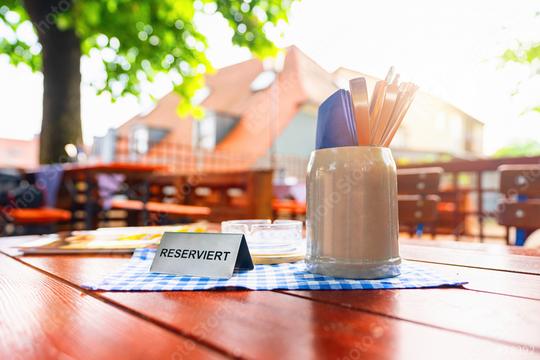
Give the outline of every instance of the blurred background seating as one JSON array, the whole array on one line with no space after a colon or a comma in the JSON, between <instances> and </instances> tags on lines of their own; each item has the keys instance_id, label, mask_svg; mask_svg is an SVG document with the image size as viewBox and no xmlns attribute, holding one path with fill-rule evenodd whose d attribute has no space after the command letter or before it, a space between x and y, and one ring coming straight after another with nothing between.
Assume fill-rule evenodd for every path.
<instances>
[{"instance_id":1,"label":"blurred background seating","mask_svg":"<svg viewBox=\"0 0 540 360\"><path fill-rule=\"evenodd\" d=\"M500 191L504 197L501 201L498 208L498 222L506 227L506 241L510 244L510 228L514 228L516 232L515 244L523 246L531 233L540 228L540 165L503 165L498 168L500 175Z\"/></svg>"},{"instance_id":2,"label":"blurred background seating","mask_svg":"<svg viewBox=\"0 0 540 360\"><path fill-rule=\"evenodd\" d=\"M400 169L397 176L398 182L398 203L399 211L400 231L407 231L412 237L414 233L420 238L424 232L429 232L433 239L436 235L436 231L438 216L438 204L440 203L439 190L439 186L443 170L440 166L430 168L418 168Z\"/></svg>"}]
</instances>

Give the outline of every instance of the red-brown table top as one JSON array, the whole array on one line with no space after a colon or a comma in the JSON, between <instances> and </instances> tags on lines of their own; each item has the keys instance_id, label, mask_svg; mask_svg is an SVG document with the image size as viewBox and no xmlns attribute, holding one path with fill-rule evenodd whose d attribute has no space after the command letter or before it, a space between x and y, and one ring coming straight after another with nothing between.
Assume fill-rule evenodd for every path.
<instances>
[{"instance_id":1,"label":"red-brown table top","mask_svg":"<svg viewBox=\"0 0 540 360\"><path fill-rule=\"evenodd\" d=\"M167 172L169 167L165 165L149 164L130 162L113 162L111 163L87 163L83 164L75 163L68 163L62 164L62 169L64 173L69 175L84 174L107 173L119 173L128 175L137 174L146 174L160 172ZM29 169L26 173L34 173L38 171L37 169Z\"/></svg>"},{"instance_id":2,"label":"red-brown table top","mask_svg":"<svg viewBox=\"0 0 540 360\"><path fill-rule=\"evenodd\" d=\"M69 173L80 173L84 172L107 173L150 173L167 170L167 166L163 165L146 164L138 163L121 163L115 162L113 163L106 163L84 164L66 164L64 167L64 172Z\"/></svg>"},{"instance_id":3,"label":"red-brown table top","mask_svg":"<svg viewBox=\"0 0 540 360\"><path fill-rule=\"evenodd\" d=\"M540 356L540 251L489 245L402 239L400 252L404 258L444 272L458 273L470 282L461 288L337 291L196 291L174 292L96 292L81 288L81 284L113 271L128 261L128 256L93 256L67 255L14 257L0 252L0 358L127 358L283 358L297 359L320 358L358 359L445 358L458 359L481 358L528 359ZM32 237L0 238L0 249L30 241Z\"/></svg>"}]
</instances>

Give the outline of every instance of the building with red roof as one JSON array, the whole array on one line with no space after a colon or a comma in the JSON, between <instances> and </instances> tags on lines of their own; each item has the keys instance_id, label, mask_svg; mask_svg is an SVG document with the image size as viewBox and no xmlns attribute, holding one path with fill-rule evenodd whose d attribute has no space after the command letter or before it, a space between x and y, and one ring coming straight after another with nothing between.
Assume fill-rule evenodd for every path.
<instances>
[{"instance_id":1,"label":"building with red roof","mask_svg":"<svg viewBox=\"0 0 540 360\"><path fill-rule=\"evenodd\" d=\"M304 172L306 160L314 147L317 109L319 104L340 87L346 87L350 77L366 76L370 90L378 79L358 72L341 68L333 72L328 72L297 48L293 45L287 49L280 65L267 66L257 58L223 68L207 77L204 98L200 104L205 110L205 117L200 120L179 117L176 110L179 99L175 93L171 93L159 100L151 111L132 118L109 135L115 137L116 149L116 158L129 158L168 164L179 171L193 171L221 169L242 169L263 166L271 166L276 169L284 169L289 173ZM450 104L424 92L420 91L393 143L393 147L398 158L408 158L412 161L435 158L442 154L453 157L472 157L482 154L483 123ZM97 152L103 147L103 139L96 139Z\"/></svg>"}]
</instances>

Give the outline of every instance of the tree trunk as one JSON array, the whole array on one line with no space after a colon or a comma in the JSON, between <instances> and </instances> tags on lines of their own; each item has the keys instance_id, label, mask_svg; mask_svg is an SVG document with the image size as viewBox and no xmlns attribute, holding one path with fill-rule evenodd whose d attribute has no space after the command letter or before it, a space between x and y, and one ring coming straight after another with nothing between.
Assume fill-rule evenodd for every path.
<instances>
[{"instance_id":1,"label":"tree trunk","mask_svg":"<svg viewBox=\"0 0 540 360\"><path fill-rule=\"evenodd\" d=\"M43 64L42 71L44 79L43 106L43 112L40 139L40 163L47 163L62 162L67 156L64 149L66 144L82 145L82 135L80 105L80 84L81 80L80 67L80 41L73 30L60 31L54 22L54 15L69 9L71 2L66 0L25 0L24 4L36 29L42 49L42 56Z\"/></svg>"},{"instance_id":2,"label":"tree trunk","mask_svg":"<svg viewBox=\"0 0 540 360\"><path fill-rule=\"evenodd\" d=\"M80 69L80 44L73 30L63 32L56 30L48 33L41 42L43 47L43 73L44 81L43 104L43 113L40 140L40 163L47 163L60 162L67 157L64 148L69 143L77 145L82 144L81 114L80 103L80 84L81 80Z\"/></svg>"}]
</instances>

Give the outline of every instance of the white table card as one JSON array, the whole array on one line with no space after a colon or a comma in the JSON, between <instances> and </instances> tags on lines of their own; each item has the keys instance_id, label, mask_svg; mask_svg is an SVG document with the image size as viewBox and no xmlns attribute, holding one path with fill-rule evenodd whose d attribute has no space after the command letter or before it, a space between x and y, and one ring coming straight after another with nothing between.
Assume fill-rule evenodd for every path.
<instances>
[{"instance_id":1,"label":"white table card","mask_svg":"<svg viewBox=\"0 0 540 360\"><path fill-rule=\"evenodd\" d=\"M166 232L162 238L149 271L175 274L216 278L230 278L235 268L252 270L254 267L247 244L243 234L207 233Z\"/></svg>"}]
</instances>

